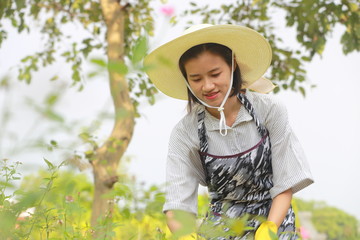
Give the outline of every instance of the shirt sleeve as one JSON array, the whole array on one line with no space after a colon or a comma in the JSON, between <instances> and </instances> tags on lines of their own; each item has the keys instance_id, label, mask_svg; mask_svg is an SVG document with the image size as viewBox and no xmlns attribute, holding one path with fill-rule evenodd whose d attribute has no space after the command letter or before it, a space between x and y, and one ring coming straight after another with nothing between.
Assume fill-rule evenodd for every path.
<instances>
[{"instance_id":1,"label":"shirt sleeve","mask_svg":"<svg viewBox=\"0 0 360 240\"><path fill-rule=\"evenodd\" d=\"M272 198L285 191L291 188L293 193L295 193L313 183L313 178L305 155L303 149L294 133L293 132L289 124L287 110L283 104L276 100L271 105L265 124L269 132L272 149L273 187L270 191Z\"/></svg>"},{"instance_id":2,"label":"shirt sleeve","mask_svg":"<svg viewBox=\"0 0 360 240\"><path fill-rule=\"evenodd\" d=\"M164 212L171 210L183 210L197 215L198 209L198 195L199 177L192 163L191 158L199 158L198 153L191 148L192 144L184 132L184 128L177 126L172 132L169 143L166 172L166 200L163 209Z\"/></svg>"}]
</instances>

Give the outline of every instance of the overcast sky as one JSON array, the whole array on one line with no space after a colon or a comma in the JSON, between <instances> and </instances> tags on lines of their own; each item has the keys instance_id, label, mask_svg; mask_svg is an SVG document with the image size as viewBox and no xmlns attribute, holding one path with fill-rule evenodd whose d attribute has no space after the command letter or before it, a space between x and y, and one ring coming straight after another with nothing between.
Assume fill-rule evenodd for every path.
<instances>
[{"instance_id":1,"label":"overcast sky","mask_svg":"<svg viewBox=\"0 0 360 240\"><path fill-rule=\"evenodd\" d=\"M307 199L324 200L330 205L340 208L360 218L360 206L359 181L358 177L360 165L359 147L360 125L360 53L354 53L344 56L341 50L340 39L340 29L337 29L327 44L322 60L318 56L307 66L308 74L308 81L318 86L308 91L305 99L299 93L285 92L277 95L287 106L291 123L293 128L304 148L315 179L315 184L300 192L295 196ZM153 106L143 105L140 109L143 115L137 122L133 139L126 155L131 157L130 171L140 180L149 183L163 184L165 180L165 167L168 138L173 127L186 113L186 102L169 98L159 93L157 104ZM108 88L105 81L90 81L83 92L79 93L72 89L62 104L62 112L78 118L83 118L85 122L91 119L94 109L101 109L109 100ZM47 80L52 73L64 71L63 66L52 68L39 73L29 87L22 83L17 85L17 89L11 96L15 118L8 127L15 131L26 133L29 127L29 122L38 121L31 113L23 103L22 96L39 97L43 96L44 90L50 86ZM12 32L0 50L0 77L3 77L10 67L16 65L21 57L31 53L36 49L40 49L43 44L38 35L20 36ZM159 14L158 20L162 19L161 30L158 29L157 44L162 43L182 33L181 27L171 28L166 24L166 18ZM38 156L32 156L27 165L32 161L41 164L44 153L38 153ZM0 90L0 105L2 108L5 98L4 91ZM285 34L282 30L278 34Z\"/></svg>"}]
</instances>

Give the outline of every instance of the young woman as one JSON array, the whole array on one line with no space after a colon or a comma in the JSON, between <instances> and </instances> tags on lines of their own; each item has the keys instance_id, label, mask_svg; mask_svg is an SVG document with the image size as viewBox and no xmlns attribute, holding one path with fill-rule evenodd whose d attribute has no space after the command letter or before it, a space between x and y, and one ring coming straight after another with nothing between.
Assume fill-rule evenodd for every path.
<instances>
[{"instance_id":1,"label":"young woman","mask_svg":"<svg viewBox=\"0 0 360 240\"><path fill-rule=\"evenodd\" d=\"M297 239L295 225L295 216L291 204L292 194L314 183L302 149L289 124L286 109L276 98L265 93L273 89L272 82L262 77L271 63L271 49L267 41L257 32L245 27L230 25L206 25L192 26L181 36L161 46L150 53L145 59L145 65L150 66L147 73L156 87L169 96L179 99L188 99L189 113L174 127L170 140L168 154L166 200L164 207L170 230L174 233L182 232L185 223L174 217L178 211L197 215L197 194L199 184L207 186L211 203L208 214L197 231L204 239L251 239L262 240L271 239L271 232L277 233L281 239ZM247 224L250 228L240 234L233 231L234 227L228 219L235 219L248 216Z\"/></svg>"}]
</instances>

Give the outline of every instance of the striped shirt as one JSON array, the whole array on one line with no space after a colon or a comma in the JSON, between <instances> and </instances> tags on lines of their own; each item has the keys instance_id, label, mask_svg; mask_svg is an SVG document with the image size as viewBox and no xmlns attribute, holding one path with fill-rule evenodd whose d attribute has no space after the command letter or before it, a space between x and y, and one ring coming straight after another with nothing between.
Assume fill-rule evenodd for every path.
<instances>
[{"instance_id":1,"label":"striped shirt","mask_svg":"<svg viewBox=\"0 0 360 240\"><path fill-rule=\"evenodd\" d=\"M270 191L272 198L286 190L290 189L295 193L313 183L312 176L303 150L298 140L294 134L289 124L286 107L272 95L256 93L257 92L246 91L246 96L252 104L255 110L256 115L269 132L272 149L273 187ZM203 167L200 160L199 153L200 144L198 134L197 125L197 112L205 107L201 105L197 105L192 111L185 116L174 128L171 134L169 145L166 172L166 200L163 210L182 210L197 214L197 197L199 184L206 186ZM219 120L206 111L204 120L208 138L208 153L219 156L233 155L246 151L258 143L262 139L251 116L245 108L241 107L236 119L234 123L231 127L227 127L227 136L222 136L219 132Z\"/></svg>"}]
</instances>

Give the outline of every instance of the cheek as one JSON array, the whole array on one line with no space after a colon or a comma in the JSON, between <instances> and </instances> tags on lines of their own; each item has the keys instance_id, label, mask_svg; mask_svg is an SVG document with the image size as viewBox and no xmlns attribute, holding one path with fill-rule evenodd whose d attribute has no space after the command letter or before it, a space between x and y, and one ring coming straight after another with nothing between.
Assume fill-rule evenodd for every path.
<instances>
[{"instance_id":1,"label":"cheek","mask_svg":"<svg viewBox=\"0 0 360 240\"><path fill-rule=\"evenodd\" d=\"M199 89L200 84L197 82L190 82L192 81L188 82L189 84L189 85L193 91L195 91Z\"/></svg>"}]
</instances>

